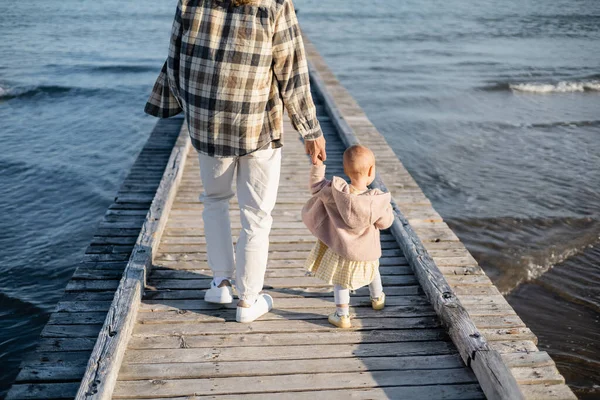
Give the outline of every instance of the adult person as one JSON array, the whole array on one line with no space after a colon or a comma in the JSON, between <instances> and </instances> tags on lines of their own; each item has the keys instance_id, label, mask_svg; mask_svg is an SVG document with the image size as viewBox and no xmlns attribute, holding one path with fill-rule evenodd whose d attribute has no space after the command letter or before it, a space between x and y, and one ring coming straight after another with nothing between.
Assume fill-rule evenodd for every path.
<instances>
[{"instance_id":1,"label":"adult person","mask_svg":"<svg viewBox=\"0 0 600 400\"><path fill-rule=\"evenodd\" d=\"M308 70L302 38L292 0L179 0L173 24L168 56L145 108L146 113L165 119L184 111L193 146L197 150L200 162L200 173L204 189L201 200L204 204L203 217L209 266L213 273L213 280L204 297L207 302L223 304L232 303L232 279L234 275L239 297L236 316L237 322L251 322L272 309L273 301L269 295L261 294L267 262L272 215L279 183L283 137L283 109L285 105L292 124L305 141L305 148L314 163L326 159L325 144L310 91ZM234 195L232 185L235 176L242 228L234 252L229 215L229 201Z\"/></svg>"}]
</instances>

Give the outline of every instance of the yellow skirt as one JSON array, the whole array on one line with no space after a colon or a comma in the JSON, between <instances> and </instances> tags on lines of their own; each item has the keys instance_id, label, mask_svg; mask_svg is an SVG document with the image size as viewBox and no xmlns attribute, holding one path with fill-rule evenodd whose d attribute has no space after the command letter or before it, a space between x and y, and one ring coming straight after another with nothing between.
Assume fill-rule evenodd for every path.
<instances>
[{"instance_id":1,"label":"yellow skirt","mask_svg":"<svg viewBox=\"0 0 600 400\"><path fill-rule=\"evenodd\" d=\"M348 260L340 256L330 249L322 242L318 240L309 255L305 265L310 274L330 284L336 284L340 285L344 288L355 290L371 283L379 266L379 260L371 261L354 261Z\"/></svg>"}]
</instances>

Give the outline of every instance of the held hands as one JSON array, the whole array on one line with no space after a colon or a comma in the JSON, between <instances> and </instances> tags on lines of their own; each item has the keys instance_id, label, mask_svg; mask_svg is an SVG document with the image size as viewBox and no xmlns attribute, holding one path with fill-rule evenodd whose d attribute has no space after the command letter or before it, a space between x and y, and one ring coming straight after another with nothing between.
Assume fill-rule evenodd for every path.
<instances>
[{"instance_id":1,"label":"held hands","mask_svg":"<svg viewBox=\"0 0 600 400\"><path fill-rule=\"evenodd\" d=\"M322 165L326 158L326 152L325 148L326 146L326 142L323 136L321 136L314 140L305 140L305 148L306 154L309 154L313 165Z\"/></svg>"}]
</instances>

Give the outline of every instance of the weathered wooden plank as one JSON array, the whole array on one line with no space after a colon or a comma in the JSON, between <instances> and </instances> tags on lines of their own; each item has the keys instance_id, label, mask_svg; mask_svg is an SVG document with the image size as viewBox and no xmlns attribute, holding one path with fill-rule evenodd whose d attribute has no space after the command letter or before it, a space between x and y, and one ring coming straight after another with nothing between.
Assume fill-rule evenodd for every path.
<instances>
[{"instance_id":1,"label":"weathered wooden plank","mask_svg":"<svg viewBox=\"0 0 600 400\"><path fill-rule=\"evenodd\" d=\"M55 309L55 312L68 312L72 313L81 312L106 311L110 308L111 301L106 300L104 301L62 301L58 303Z\"/></svg>"},{"instance_id":2,"label":"weathered wooden plank","mask_svg":"<svg viewBox=\"0 0 600 400\"><path fill-rule=\"evenodd\" d=\"M313 277L296 277L288 278L266 277L264 285L265 289L279 288L312 287L331 287L331 285L324 282ZM201 280L191 276L190 279L159 279L157 280L152 277L147 284L157 289L186 289L207 288L213 278L207 277ZM388 275L382 277L384 286L415 285L417 282L414 276L410 275Z\"/></svg>"},{"instance_id":3,"label":"weathered wooden plank","mask_svg":"<svg viewBox=\"0 0 600 400\"><path fill-rule=\"evenodd\" d=\"M274 290L267 290L263 291L276 298L291 297L305 297L309 298L318 297L324 297L333 299L332 287L301 288L281 288ZM173 290L156 290L152 288L146 287L144 294L145 299L163 300L174 299L200 299L204 297L204 289L181 290L177 289ZM385 287L386 301L389 305L390 296L409 296L422 294L422 288L417 285L412 286L391 286ZM355 296L368 296L368 288L361 288L355 292ZM351 295L351 303L353 297Z\"/></svg>"},{"instance_id":4,"label":"weathered wooden plank","mask_svg":"<svg viewBox=\"0 0 600 400\"><path fill-rule=\"evenodd\" d=\"M190 235L180 236L171 236L166 233L170 232L166 230L160 244L186 244L191 245L206 244L205 236L199 234L195 231L190 232ZM308 243L315 244L315 237L308 233L309 234L290 236L281 236L277 235L270 237L270 244L279 243ZM392 235L381 235L382 246L398 246ZM235 244L237 238L233 238L233 243ZM124 238L128 240L130 238Z\"/></svg>"},{"instance_id":5,"label":"weathered wooden plank","mask_svg":"<svg viewBox=\"0 0 600 400\"><path fill-rule=\"evenodd\" d=\"M188 310L182 309L178 310L146 312L138 314L137 322L143 324L160 324L216 322L235 321L235 309L222 308L222 309L203 311ZM369 307L350 308L350 317L354 319L359 318L387 318L392 317L409 318L432 316L436 315L434 310L429 306L386 306L385 310L376 311ZM282 320L308 320L327 319L329 314L335 310L330 304L328 308L298 308L291 310L283 310L278 307L276 312L272 312L264 315L260 318L261 321Z\"/></svg>"},{"instance_id":6,"label":"weathered wooden plank","mask_svg":"<svg viewBox=\"0 0 600 400\"><path fill-rule=\"evenodd\" d=\"M217 310L225 307L206 302L200 297L199 299L187 300L178 299L176 300L145 300L141 303L139 311L144 312L167 311L192 310L200 311L205 310ZM275 306L277 310L291 310L317 308L330 308L334 307L333 297L327 298L308 297L304 298L298 297L288 297L286 298L275 298ZM412 307L419 308L426 307L431 309L429 303L421 296L386 296L386 307L405 307L409 309ZM369 296L351 296L350 307L371 307L371 302ZM235 308L235 304L231 307Z\"/></svg>"},{"instance_id":7,"label":"weathered wooden plank","mask_svg":"<svg viewBox=\"0 0 600 400\"><path fill-rule=\"evenodd\" d=\"M96 341L94 337L85 337L77 338L69 337L67 338L44 338L39 340L37 350L41 352L64 352L87 351L91 351L93 348ZM83 376L83 372L79 377Z\"/></svg>"},{"instance_id":8,"label":"weathered wooden plank","mask_svg":"<svg viewBox=\"0 0 600 400\"><path fill-rule=\"evenodd\" d=\"M491 297L498 296L502 296L498 289L494 286L489 285L481 286L463 285L461 286L457 286L452 288L455 295L460 296L461 299L464 296L487 296Z\"/></svg>"},{"instance_id":9,"label":"weathered wooden plank","mask_svg":"<svg viewBox=\"0 0 600 400\"><path fill-rule=\"evenodd\" d=\"M532 366L511 368L511 371L519 383L523 385L541 384L548 385L564 384L565 380L552 361L552 365L546 366L540 366L530 367Z\"/></svg>"},{"instance_id":10,"label":"weathered wooden plank","mask_svg":"<svg viewBox=\"0 0 600 400\"><path fill-rule=\"evenodd\" d=\"M516 314L510 305L506 304L465 304L464 306L465 308L471 316L498 316L503 315L512 316L516 315Z\"/></svg>"},{"instance_id":11,"label":"weathered wooden plank","mask_svg":"<svg viewBox=\"0 0 600 400\"><path fill-rule=\"evenodd\" d=\"M70 292L81 292L104 291L114 291L119 285L119 280L71 280L67 285L65 291Z\"/></svg>"},{"instance_id":12,"label":"weathered wooden plank","mask_svg":"<svg viewBox=\"0 0 600 400\"><path fill-rule=\"evenodd\" d=\"M511 315L491 315L487 312L482 315L476 315L469 313L471 317L477 328L482 329L500 328L504 329L513 328L526 327L525 323L515 314Z\"/></svg>"},{"instance_id":13,"label":"weathered wooden plank","mask_svg":"<svg viewBox=\"0 0 600 400\"><path fill-rule=\"evenodd\" d=\"M399 381L414 385L472 383L475 379L470 372L463 369L447 369L431 371L375 371L369 374L353 373L344 373L332 374L326 373L265 376L259 379L252 377L244 377L155 381L122 381L117 383L115 390L115 398L129 397L133 395L140 396L163 396L236 394L241 395L248 393L289 391L364 388L387 386L392 385ZM285 388L280 384L285 380Z\"/></svg>"},{"instance_id":14,"label":"weathered wooden plank","mask_svg":"<svg viewBox=\"0 0 600 400\"><path fill-rule=\"evenodd\" d=\"M33 384L17 384L12 386L5 400L16 400L41 399L45 400L62 399L73 399L77 392L79 385L78 381L71 383L55 383Z\"/></svg>"},{"instance_id":15,"label":"weathered wooden plank","mask_svg":"<svg viewBox=\"0 0 600 400\"><path fill-rule=\"evenodd\" d=\"M489 344L492 348L499 352L501 355L513 353L520 354L524 353L525 354L529 353L538 352L536 345L533 341L527 340L498 340L496 341L491 341Z\"/></svg>"},{"instance_id":16,"label":"weathered wooden plank","mask_svg":"<svg viewBox=\"0 0 600 400\"><path fill-rule=\"evenodd\" d=\"M324 345L316 344L304 346L273 346L267 351L261 346L252 347L248 346L231 348L227 347L212 348L152 349L139 350L129 349L125 356L124 363L131 364L141 364L145 365L152 364L198 362L211 362L217 360L221 362L238 361L295 360L318 359L366 357L379 357L388 356L392 357L442 355L447 354L458 354L450 341L432 342L408 342L396 343L392 346L387 343L363 344L344 344L338 345L332 344Z\"/></svg>"},{"instance_id":17,"label":"weathered wooden plank","mask_svg":"<svg viewBox=\"0 0 600 400\"><path fill-rule=\"evenodd\" d=\"M464 285L489 286L493 285L490 279L485 275L466 275L462 276L454 275L445 276L446 281L454 287Z\"/></svg>"},{"instance_id":18,"label":"weathered wooden plank","mask_svg":"<svg viewBox=\"0 0 600 400\"><path fill-rule=\"evenodd\" d=\"M196 324L150 325L139 324L135 326L134 335L152 336L175 335L198 335L243 333L296 332L321 332L336 331L338 330L326 321L320 320L294 320L292 321L255 321L252 325L224 323ZM414 329L437 328L441 325L436 318L426 317L419 318L364 318L353 322L353 330L386 329Z\"/></svg>"},{"instance_id":19,"label":"weathered wooden plank","mask_svg":"<svg viewBox=\"0 0 600 400\"><path fill-rule=\"evenodd\" d=\"M362 389L319 390L317 395L321 398L331 400L345 400L349 399L360 400L376 400L399 399L424 400L434 399L439 400L459 399L463 400L480 399L485 398L478 384L456 384L452 385L412 386L391 386ZM310 390L308 391L282 392L277 392L254 394L244 394L244 400L314 400L316 395L316 391ZM209 396L194 396L194 399L201 399L238 400L240 395L225 395ZM190 397L181 397L177 396L168 398L172 400L190 400ZM150 400L150 398L138 398L141 400Z\"/></svg>"},{"instance_id":20,"label":"weathered wooden plank","mask_svg":"<svg viewBox=\"0 0 600 400\"><path fill-rule=\"evenodd\" d=\"M156 257L156 262L161 263L164 261L197 261L206 263L207 259L206 253L158 253ZM273 261L292 260L300 260L305 261L309 253L308 251L300 251L298 252L291 251L287 252L269 252L269 260ZM380 260L380 265L386 266L389 265L406 265L406 259L402 256L397 256L398 251L394 250L393 254L397 254L394 256L389 256L385 254L386 250L383 250L384 254Z\"/></svg>"},{"instance_id":21,"label":"weathered wooden plank","mask_svg":"<svg viewBox=\"0 0 600 400\"><path fill-rule=\"evenodd\" d=\"M98 324L95 325L86 324L82 325L46 325L42 331L40 336L43 338L68 338L97 337L102 325Z\"/></svg>"},{"instance_id":22,"label":"weathered wooden plank","mask_svg":"<svg viewBox=\"0 0 600 400\"><path fill-rule=\"evenodd\" d=\"M16 382L25 382L29 383L36 382L69 382L79 382L85 371L88 359L87 355L84 359L83 357L80 362L73 362L60 365L55 364L49 365L41 365L39 366L27 365L21 369L16 379Z\"/></svg>"},{"instance_id":23,"label":"weathered wooden plank","mask_svg":"<svg viewBox=\"0 0 600 400\"><path fill-rule=\"evenodd\" d=\"M122 276L124 268L104 269L86 268L78 267L72 277L72 279L81 280L119 280Z\"/></svg>"},{"instance_id":24,"label":"weathered wooden plank","mask_svg":"<svg viewBox=\"0 0 600 400\"><path fill-rule=\"evenodd\" d=\"M322 345L333 344L352 344L389 343L391 347L398 342L450 341L448 335L440 328L428 328L426 329L395 330L349 331L309 332L295 333L297 332L254 334L200 335L186 336L182 335L166 336L134 336L129 343L129 349L161 349L219 347L270 346L282 346L311 345L318 343Z\"/></svg>"},{"instance_id":25,"label":"weathered wooden plank","mask_svg":"<svg viewBox=\"0 0 600 400\"><path fill-rule=\"evenodd\" d=\"M462 294L461 297L461 301L465 306L480 305L487 305L510 306L504 297L500 294L490 295L486 294L482 295L478 294Z\"/></svg>"},{"instance_id":26,"label":"weathered wooden plank","mask_svg":"<svg viewBox=\"0 0 600 400\"><path fill-rule=\"evenodd\" d=\"M476 260L471 256L432 256L433 259L439 267L456 266L477 266L478 264Z\"/></svg>"},{"instance_id":27,"label":"weathered wooden plank","mask_svg":"<svg viewBox=\"0 0 600 400\"><path fill-rule=\"evenodd\" d=\"M539 384L535 385L523 385L522 390L526 400L576 400L577 398L568 386L562 384L554 385Z\"/></svg>"},{"instance_id":28,"label":"weathered wooden plank","mask_svg":"<svg viewBox=\"0 0 600 400\"><path fill-rule=\"evenodd\" d=\"M531 352L511 353L502 354L502 357L505 362L510 368L521 367L531 367L554 366L554 362L548 353L540 351Z\"/></svg>"},{"instance_id":29,"label":"weathered wooden plank","mask_svg":"<svg viewBox=\"0 0 600 400\"><path fill-rule=\"evenodd\" d=\"M33 366L57 364L72 363L81 362L87 360L88 353L83 351L73 352L42 352L38 350L26 354L23 358L28 364Z\"/></svg>"},{"instance_id":30,"label":"weathered wooden plank","mask_svg":"<svg viewBox=\"0 0 600 400\"><path fill-rule=\"evenodd\" d=\"M127 264L127 261L89 261L87 262L83 262L79 263L78 267L83 268L99 270L114 270L118 269L123 270Z\"/></svg>"},{"instance_id":31,"label":"weathered wooden plank","mask_svg":"<svg viewBox=\"0 0 600 400\"><path fill-rule=\"evenodd\" d=\"M478 266L440 266L439 269L444 276L461 275L483 275L485 271Z\"/></svg>"},{"instance_id":32,"label":"weathered wooden plank","mask_svg":"<svg viewBox=\"0 0 600 400\"><path fill-rule=\"evenodd\" d=\"M159 248L160 253L205 253L207 249L206 244L166 244L163 242ZM278 242L269 243L269 252L278 251L310 251L314 246L315 238L309 242L299 242L295 243L290 241L284 243ZM389 250L385 253L388 255L401 256L401 253L396 243L390 242L384 242L381 246L383 250Z\"/></svg>"},{"instance_id":33,"label":"weathered wooden plank","mask_svg":"<svg viewBox=\"0 0 600 400\"><path fill-rule=\"evenodd\" d=\"M206 261L198 260L183 260L171 259L169 260L156 260L153 266L153 270L159 269L174 270L205 270L209 268ZM270 260L269 262L268 269L291 268L300 269L304 269L306 259L282 259L278 260ZM408 267L408 263L404 257L380 258L380 266L381 270L386 271L386 267L390 267L390 269L400 267Z\"/></svg>"},{"instance_id":34,"label":"weathered wooden plank","mask_svg":"<svg viewBox=\"0 0 600 400\"><path fill-rule=\"evenodd\" d=\"M65 292L62 297L60 301L71 302L77 302L100 301L112 301L114 295L114 291L110 290L105 291L89 292Z\"/></svg>"},{"instance_id":35,"label":"weathered wooden plank","mask_svg":"<svg viewBox=\"0 0 600 400\"><path fill-rule=\"evenodd\" d=\"M112 262L125 261L129 259L129 254L120 253L102 254L88 254L86 253L83 258L83 262ZM136 230L139 232L139 229Z\"/></svg>"},{"instance_id":36,"label":"weathered wooden plank","mask_svg":"<svg viewBox=\"0 0 600 400\"><path fill-rule=\"evenodd\" d=\"M104 322L106 315L106 310L102 311L96 312L56 312L51 315L48 322L49 325L66 325L101 324Z\"/></svg>"},{"instance_id":37,"label":"weathered wooden plank","mask_svg":"<svg viewBox=\"0 0 600 400\"><path fill-rule=\"evenodd\" d=\"M86 254L130 254L133 248L133 245L116 245L112 244L102 245L96 245L94 244L89 246L86 250Z\"/></svg>"},{"instance_id":38,"label":"weathered wooden plank","mask_svg":"<svg viewBox=\"0 0 600 400\"><path fill-rule=\"evenodd\" d=\"M212 271L206 266L203 268L195 263L194 268L179 268L175 269L167 268L158 268L154 267L151 275L151 279L159 280L162 279L194 279L212 277ZM296 267L283 266L279 267L270 265L266 271L265 276L271 278L282 278L305 277L307 272L303 269ZM383 266L379 268L381 276L394 275L413 275L412 270L409 266Z\"/></svg>"},{"instance_id":39,"label":"weathered wooden plank","mask_svg":"<svg viewBox=\"0 0 600 400\"><path fill-rule=\"evenodd\" d=\"M396 356L370 357L357 356L346 358L336 358L330 362L326 362L322 359L293 360L245 361L234 360L225 364L212 362L202 362L194 361L187 363L178 362L172 363L135 364L123 363L119 376L120 380L162 379L187 379L277 375L309 373L369 372L374 371L428 370L456 368L463 368L463 363L457 353L453 355L417 356L394 357Z\"/></svg>"},{"instance_id":40,"label":"weathered wooden plank","mask_svg":"<svg viewBox=\"0 0 600 400\"><path fill-rule=\"evenodd\" d=\"M537 336L528 328L491 328L489 329L480 329L481 332L489 342L498 341L523 340L533 341L537 345Z\"/></svg>"}]
</instances>

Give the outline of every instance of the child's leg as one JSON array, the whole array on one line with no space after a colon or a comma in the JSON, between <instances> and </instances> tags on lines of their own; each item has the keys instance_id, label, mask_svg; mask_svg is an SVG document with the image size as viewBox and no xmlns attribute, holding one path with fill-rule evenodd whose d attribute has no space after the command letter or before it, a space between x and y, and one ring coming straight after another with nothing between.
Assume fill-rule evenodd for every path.
<instances>
[{"instance_id":1,"label":"child's leg","mask_svg":"<svg viewBox=\"0 0 600 400\"><path fill-rule=\"evenodd\" d=\"M377 269L375 273L374 278L370 284L369 285L370 296L372 299L376 299L381 297L383 293L382 281L380 276L379 269Z\"/></svg>"},{"instance_id":2,"label":"child's leg","mask_svg":"<svg viewBox=\"0 0 600 400\"><path fill-rule=\"evenodd\" d=\"M345 289L340 285L335 284L334 287L334 297L337 309L335 310L339 316L345 315L349 315L349 309L350 293L349 289Z\"/></svg>"},{"instance_id":3,"label":"child's leg","mask_svg":"<svg viewBox=\"0 0 600 400\"><path fill-rule=\"evenodd\" d=\"M369 285L369 289L370 293L372 308L375 310L382 310L385 306L385 295L383 291L381 278L378 268L375 273L374 279L372 281Z\"/></svg>"}]
</instances>

